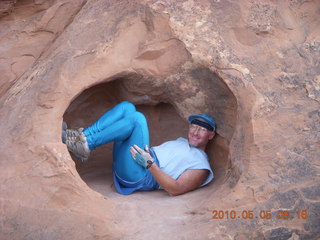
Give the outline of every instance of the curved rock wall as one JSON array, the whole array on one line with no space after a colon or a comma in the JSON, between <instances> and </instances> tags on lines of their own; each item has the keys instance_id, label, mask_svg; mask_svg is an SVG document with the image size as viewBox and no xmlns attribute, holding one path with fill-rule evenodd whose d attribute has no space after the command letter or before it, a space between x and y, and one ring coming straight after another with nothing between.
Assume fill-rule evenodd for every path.
<instances>
[{"instance_id":1,"label":"curved rock wall","mask_svg":"<svg viewBox=\"0 0 320 240\"><path fill-rule=\"evenodd\" d=\"M152 0L136 1L71 0L31 1L3 1L0 5L0 73L0 133L1 170L0 179L0 239L257 239L318 239L320 235L319 135L320 55L319 1L211 1L207 0L163 1ZM191 113L208 112L216 117L218 124L218 137L208 146L208 152L216 173L216 180L208 186L187 194L172 198L162 191L121 196L114 191L109 171L111 145L96 153L93 161L86 166L76 165L61 140L61 124L63 119L73 126L87 125L113 104L123 100L131 100L147 115L155 144L183 133L187 125L184 119ZM172 127L171 134L158 133ZM101 165L105 169L95 176Z\"/></svg>"}]
</instances>

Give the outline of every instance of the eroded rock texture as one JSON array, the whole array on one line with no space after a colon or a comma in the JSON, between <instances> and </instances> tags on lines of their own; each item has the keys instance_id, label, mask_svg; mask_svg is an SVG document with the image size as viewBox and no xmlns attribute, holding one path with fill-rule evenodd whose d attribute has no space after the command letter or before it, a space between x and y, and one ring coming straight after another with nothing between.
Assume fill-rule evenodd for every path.
<instances>
[{"instance_id":1,"label":"eroded rock texture","mask_svg":"<svg viewBox=\"0 0 320 240\"><path fill-rule=\"evenodd\" d=\"M0 108L1 155L0 194L0 239L237 239L318 239L320 235L319 135L320 67L320 1L214 1L204 0L160 1L154 0L132 1L101 0L13 1L0 2ZM187 128L186 117L190 114L207 112L215 116L218 124L218 134L207 150L216 175L215 181L208 186L178 197L171 197L161 190L124 196L117 194L112 185L111 168L111 146L107 145L95 151L87 164L75 163L61 140L61 124L64 119L72 127L86 127L114 104L124 100L132 101L147 115L153 145L184 135ZM224 216L220 211L220 219L212 219L214 210L224 211ZM291 216L286 215L279 211L289 211Z\"/></svg>"}]
</instances>

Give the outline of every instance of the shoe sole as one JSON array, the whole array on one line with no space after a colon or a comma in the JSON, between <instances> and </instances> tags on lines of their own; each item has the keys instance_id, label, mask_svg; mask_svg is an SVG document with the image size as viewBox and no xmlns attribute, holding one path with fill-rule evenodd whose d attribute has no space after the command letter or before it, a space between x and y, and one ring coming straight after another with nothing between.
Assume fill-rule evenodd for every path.
<instances>
[{"instance_id":1,"label":"shoe sole","mask_svg":"<svg viewBox=\"0 0 320 240\"><path fill-rule=\"evenodd\" d=\"M63 120L62 127L62 133L61 138L63 143L66 144L66 133L67 127L68 127L66 122L64 121Z\"/></svg>"},{"instance_id":2,"label":"shoe sole","mask_svg":"<svg viewBox=\"0 0 320 240\"><path fill-rule=\"evenodd\" d=\"M83 163L87 161L88 159L89 158L82 157L70 151L69 151L77 160L83 162Z\"/></svg>"}]
</instances>

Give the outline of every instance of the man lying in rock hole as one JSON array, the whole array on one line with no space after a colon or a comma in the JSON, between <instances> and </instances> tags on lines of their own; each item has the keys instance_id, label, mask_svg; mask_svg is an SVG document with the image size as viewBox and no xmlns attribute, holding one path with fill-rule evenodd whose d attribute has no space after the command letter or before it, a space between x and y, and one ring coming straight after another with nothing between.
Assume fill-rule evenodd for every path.
<instances>
[{"instance_id":1,"label":"man lying in rock hole","mask_svg":"<svg viewBox=\"0 0 320 240\"><path fill-rule=\"evenodd\" d=\"M124 101L112 108L103 115L92 125L85 129L81 128L77 129L67 129L66 123L63 124L62 141L66 144L69 151L78 159L82 161L87 161L91 151L97 147L114 141L113 152L113 174L115 187L119 193L126 195L138 190L145 191L157 189L163 189L173 196L182 194L203 186L211 182L214 176L209 163L207 154L204 152L208 142L215 136L216 124L213 118L206 114L188 116L189 124L188 139L182 138L166 142L158 146L149 148L149 133L147 123L144 115L136 110L135 106L131 102Z\"/></svg>"}]
</instances>

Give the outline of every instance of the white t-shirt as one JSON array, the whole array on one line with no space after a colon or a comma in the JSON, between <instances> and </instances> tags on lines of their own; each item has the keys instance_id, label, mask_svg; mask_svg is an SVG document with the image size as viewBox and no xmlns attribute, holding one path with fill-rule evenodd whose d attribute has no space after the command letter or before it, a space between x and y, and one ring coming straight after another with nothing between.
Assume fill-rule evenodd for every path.
<instances>
[{"instance_id":1,"label":"white t-shirt","mask_svg":"<svg viewBox=\"0 0 320 240\"><path fill-rule=\"evenodd\" d=\"M190 146L187 139L183 138L178 138L178 139L171 141L166 142L158 146L152 148L156 154L159 161L159 165L160 169L175 179L178 179L180 175L184 172L189 169L207 169L210 173L204 183L200 187L205 185L212 181L214 175L209 163L208 160L207 154L203 151L195 147Z\"/></svg>"}]
</instances>

